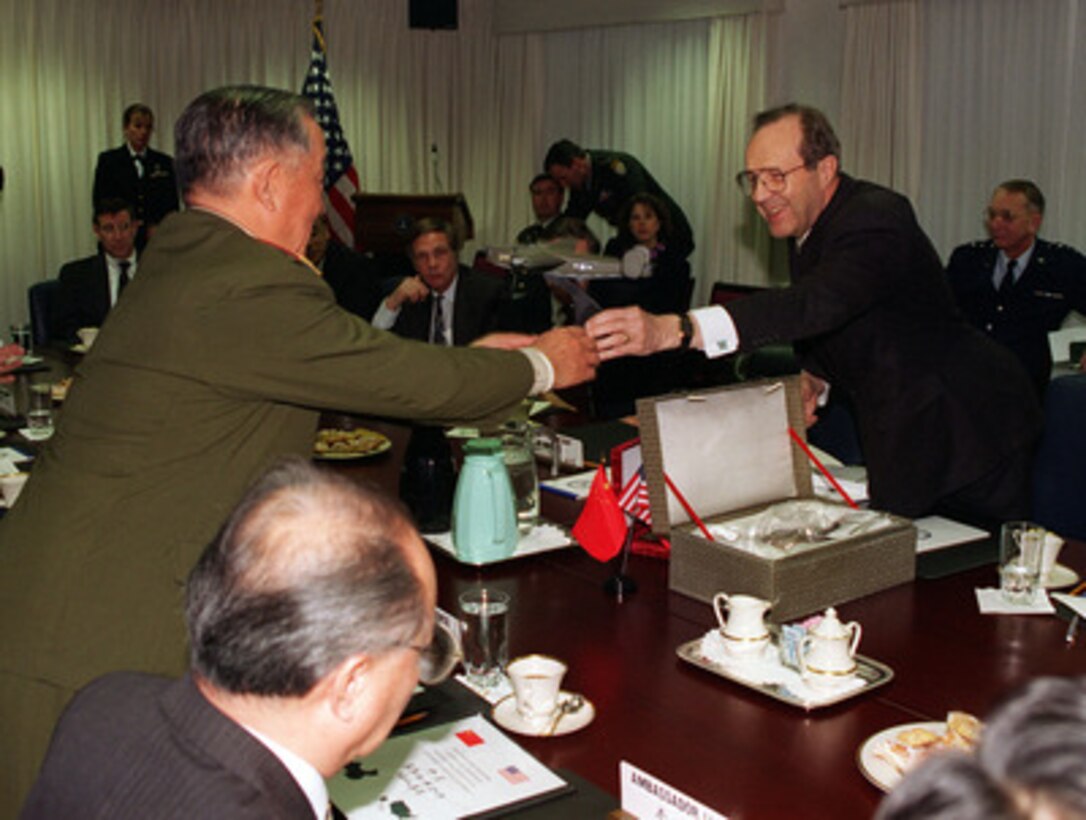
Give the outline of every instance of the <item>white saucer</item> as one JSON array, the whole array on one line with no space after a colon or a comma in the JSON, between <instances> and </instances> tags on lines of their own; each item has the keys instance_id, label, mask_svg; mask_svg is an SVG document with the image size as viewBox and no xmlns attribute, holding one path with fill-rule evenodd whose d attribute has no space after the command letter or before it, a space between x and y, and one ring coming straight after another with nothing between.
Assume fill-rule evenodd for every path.
<instances>
[{"instance_id":1,"label":"white saucer","mask_svg":"<svg viewBox=\"0 0 1086 820\"><path fill-rule=\"evenodd\" d=\"M1044 586L1047 589L1058 589L1071 586L1079 582L1080 577L1075 571L1068 567L1057 563L1053 565L1045 581Z\"/></svg>"},{"instance_id":2,"label":"white saucer","mask_svg":"<svg viewBox=\"0 0 1086 820\"><path fill-rule=\"evenodd\" d=\"M595 706L586 697L579 711L563 715L553 733L549 732L551 720L539 724L530 722L523 718L517 710L514 696L510 695L498 702L492 709L492 717L499 726L514 733L532 737L561 736L575 732L589 725L595 717ZM561 703L574 696L575 693L561 691L559 697Z\"/></svg>"}]
</instances>

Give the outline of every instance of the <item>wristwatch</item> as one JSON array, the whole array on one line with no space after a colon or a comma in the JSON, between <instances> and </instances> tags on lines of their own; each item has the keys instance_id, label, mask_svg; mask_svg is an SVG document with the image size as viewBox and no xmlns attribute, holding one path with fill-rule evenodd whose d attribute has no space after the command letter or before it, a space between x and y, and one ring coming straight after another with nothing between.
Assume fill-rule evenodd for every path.
<instances>
[{"instance_id":1,"label":"wristwatch","mask_svg":"<svg viewBox=\"0 0 1086 820\"><path fill-rule=\"evenodd\" d=\"M681 337L679 348L684 350L689 349L694 333L693 323L689 314L685 312L679 315Z\"/></svg>"}]
</instances>

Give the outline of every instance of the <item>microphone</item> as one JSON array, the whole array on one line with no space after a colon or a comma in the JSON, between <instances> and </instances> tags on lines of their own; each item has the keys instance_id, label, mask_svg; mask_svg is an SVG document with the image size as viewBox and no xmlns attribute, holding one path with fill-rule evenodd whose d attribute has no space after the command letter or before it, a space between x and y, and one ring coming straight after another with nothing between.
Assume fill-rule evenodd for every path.
<instances>
[{"instance_id":1,"label":"microphone","mask_svg":"<svg viewBox=\"0 0 1086 820\"><path fill-rule=\"evenodd\" d=\"M430 145L431 162L433 170L433 174L437 190L444 193L444 189L439 170L439 153L437 144L435 142Z\"/></svg>"}]
</instances>

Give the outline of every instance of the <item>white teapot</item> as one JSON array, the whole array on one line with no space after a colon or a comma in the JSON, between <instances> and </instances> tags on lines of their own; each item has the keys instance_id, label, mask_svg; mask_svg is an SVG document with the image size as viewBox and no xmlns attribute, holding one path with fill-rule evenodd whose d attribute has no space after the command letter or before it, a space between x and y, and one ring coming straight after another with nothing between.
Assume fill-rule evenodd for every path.
<instances>
[{"instance_id":1,"label":"white teapot","mask_svg":"<svg viewBox=\"0 0 1086 820\"><path fill-rule=\"evenodd\" d=\"M853 675L856 668L855 655L862 633L861 625L855 621L844 624L839 620L836 610L832 606L826 610L821 622L802 639L799 649L800 669L805 680L810 684L831 686L845 681Z\"/></svg>"}]
</instances>

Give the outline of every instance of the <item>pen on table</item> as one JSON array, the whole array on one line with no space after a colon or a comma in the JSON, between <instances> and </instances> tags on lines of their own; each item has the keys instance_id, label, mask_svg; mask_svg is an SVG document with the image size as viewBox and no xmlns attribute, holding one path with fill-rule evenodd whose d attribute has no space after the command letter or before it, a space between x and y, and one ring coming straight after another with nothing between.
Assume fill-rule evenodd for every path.
<instances>
[{"instance_id":1,"label":"pen on table","mask_svg":"<svg viewBox=\"0 0 1086 820\"><path fill-rule=\"evenodd\" d=\"M1071 645L1075 644L1077 630L1080 622L1080 617L1076 612L1071 618L1065 637L1066 644Z\"/></svg>"}]
</instances>

